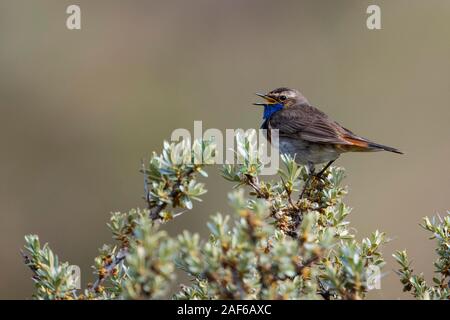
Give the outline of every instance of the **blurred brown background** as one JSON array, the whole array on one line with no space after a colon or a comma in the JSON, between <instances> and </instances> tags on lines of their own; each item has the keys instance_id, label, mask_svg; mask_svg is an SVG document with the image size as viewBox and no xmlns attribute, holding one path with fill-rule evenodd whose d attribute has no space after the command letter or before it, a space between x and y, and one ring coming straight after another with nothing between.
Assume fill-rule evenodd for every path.
<instances>
[{"instance_id":1,"label":"blurred brown background","mask_svg":"<svg viewBox=\"0 0 450 320\"><path fill-rule=\"evenodd\" d=\"M379 228L395 239L383 250L388 262L381 290L369 293L372 299L409 297L402 293L391 254L397 249L407 248L414 261L414 270L425 272L428 280L432 277L433 244L418 225L422 216L449 210L450 104L450 1L433 0L364 1L358 0L332 1L211 1L207 0L173 1L122 1L0 0L0 249L0 298L30 298L33 289L30 273L23 264L19 254L24 234L37 233L43 242L49 242L62 259L81 266L84 284L92 279L90 266L99 246L112 240L106 226L110 211L123 210L142 205L142 178L138 171L141 158L160 148L163 140L169 138L173 129L181 127L192 129L194 120L203 120L203 128L247 128L260 126L261 111L250 105L255 99L254 92L285 86L301 89L311 102L357 133L406 151L404 157L387 153L345 155L337 163L346 167L350 192L347 201L354 209L350 219L360 238ZM220 178L216 170L210 170L207 197L194 210L164 227L174 234L185 228L205 233L206 216L217 211L229 212L225 194L232 186ZM374 2L382 8L382 31L369 31L366 27L366 7ZM79 3L82 10L82 31L66 30L66 6Z\"/></svg>"}]
</instances>

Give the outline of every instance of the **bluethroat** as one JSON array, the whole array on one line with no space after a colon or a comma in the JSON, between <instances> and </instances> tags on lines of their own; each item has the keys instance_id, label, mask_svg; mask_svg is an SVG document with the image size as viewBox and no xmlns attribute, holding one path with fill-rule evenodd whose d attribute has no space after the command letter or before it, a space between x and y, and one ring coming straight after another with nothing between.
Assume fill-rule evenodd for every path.
<instances>
[{"instance_id":1,"label":"bluethroat","mask_svg":"<svg viewBox=\"0 0 450 320\"><path fill-rule=\"evenodd\" d=\"M295 158L297 163L307 165L312 173L316 164L327 163L317 176L321 176L326 170L342 153L351 152L362 152L387 151L402 154L398 149L373 142L355 134L327 116L326 114L310 104L306 98L297 90L286 88L278 88L266 94L256 94L266 101L254 104L264 106L263 121L261 128L267 130L268 140L271 141L270 136L271 130L278 129L279 137L279 148L281 153L288 154Z\"/></svg>"}]
</instances>

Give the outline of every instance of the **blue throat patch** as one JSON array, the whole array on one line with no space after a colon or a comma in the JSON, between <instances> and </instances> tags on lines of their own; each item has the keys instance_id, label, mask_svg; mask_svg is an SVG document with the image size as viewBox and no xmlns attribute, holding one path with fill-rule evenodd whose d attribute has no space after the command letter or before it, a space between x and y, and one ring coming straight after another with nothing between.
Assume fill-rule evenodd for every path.
<instances>
[{"instance_id":1,"label":"blue throat patch","mask_svg":"<svg viewBox=\"0 0 450 320\"><path fill-rule=\"evenodd\" d=\"M264 105L264 110L263 119L267 120L267 119L271 117L272 114L282 109L283 107L283 105L278 103L279 104L270 104Z\"/></svg>"}]
</instances>

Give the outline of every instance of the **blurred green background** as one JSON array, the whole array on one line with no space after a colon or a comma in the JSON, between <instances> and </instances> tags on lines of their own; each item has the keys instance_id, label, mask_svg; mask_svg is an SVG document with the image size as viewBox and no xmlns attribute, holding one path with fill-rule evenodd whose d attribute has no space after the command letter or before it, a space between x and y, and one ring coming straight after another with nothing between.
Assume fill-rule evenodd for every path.
<instances>
[{"instance_id":1,"label":"blurred green background","mask_svg":"<svg viewBox=\"0 0 450 320\"><path fill-rule=\"evenodd\" d=\"M252 106L255 92L286 86L300 89L312 103L355 132L379 142L398 147L407 154L403 156L386 153L345 155L337 163L347 169L348 204L355 209L349 219L361 238L378 228L394 239L383 250L388 262L381 289L370 293L371 299L404 298L391 255L395 249L408 248L416 270L425 272L427 280L431 280L434 242L427 240L427 233L418 226L422 216L450 209L450 177L447 166L450 156L450 40L450 1L399 0L395 1L316 1L212 1L208 0L172 1L124 1L0 0L0 292L0 298L29 298L33 290L30 271L23 265L19 252L24 234L36 233L56 251L62 259L81 266L83 284L92 280L91 267L99 246L112 241L106 225L110 212L142 206L142 177L139 173L140 160L161 146L175 128L193 128L193 120L202 120L204 128L251 128L260 126L261 111ZM172 235L184 229L206 233L205 221L210 213L229 212L225 194L232 186L220 178L216 168L210 170L209 192L193 211L164 226ZM80 4L82 11L82 31L70 31L65 28L66 9L69 4ZM382 31L369 31L366 27L366 7L375 3L382 8Z\"/></svg>"}]
</instances>

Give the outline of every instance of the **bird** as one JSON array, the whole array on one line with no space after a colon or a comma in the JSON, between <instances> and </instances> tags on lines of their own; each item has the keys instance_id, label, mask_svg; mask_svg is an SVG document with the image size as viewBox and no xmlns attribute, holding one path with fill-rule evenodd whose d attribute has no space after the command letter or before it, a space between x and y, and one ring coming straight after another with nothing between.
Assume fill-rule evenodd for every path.
<instances>
[{"instance_id":1,"label":"bird","mask_svg":"<svg viewBox=\"0 0 450 320\"><path fill-rule=\"evenodd\" d=\"M266 101L253 104L264 107L262 129L266 129L267 139L270 143L272 130L278 130L279 139L278 143L279 151L283 154L287 154L294 158L297 163L307 166L312 175L315 170L315 165L326 163L323 169L315 176L320 177L341 154L349 152L363 152L386 151L399 154L403 154L399 149L377 143L356 134L344 127L314 106L297 90L284 87L280 87L265 94L257 93L257 95Z\"/></svg>"}]
</instances>

